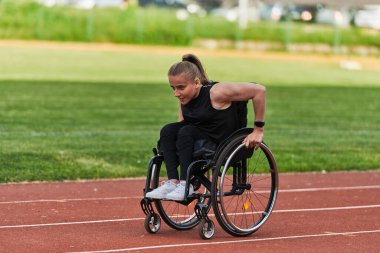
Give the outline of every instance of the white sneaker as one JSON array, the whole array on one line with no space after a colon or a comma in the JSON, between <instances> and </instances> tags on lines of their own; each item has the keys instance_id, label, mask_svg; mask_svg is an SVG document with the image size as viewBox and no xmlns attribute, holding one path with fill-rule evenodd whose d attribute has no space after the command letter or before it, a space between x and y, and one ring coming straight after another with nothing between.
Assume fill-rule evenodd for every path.
<instances>
[{"instance_id":1,"label":"white sneaker","mask_svg":"<svg viewBox=\"0 0 380 253\"><path fill-rule=\"evenodd\" d=\"M145 197L157 199L162 199L166 198L167 194L171 192L176 189L177 184L170 180L166 180L168 181L161 182L161 186L160 186L152 191L147 193Z\"/></svg>"},{"instance_id":2,"label":"white sneaker","mask_svg":"<svg viewBox=\"0 0 380 253\"><path fill-rule=\"evenodd\" d=\"M179 201L181 201L185 199L185 191L186 181L181 181L174 190L170 192L170 193L166 195L166 199L174 200ZM189 195L193 194L193 187L190 183L189 190Z\"/></svg>"}]
</instances>

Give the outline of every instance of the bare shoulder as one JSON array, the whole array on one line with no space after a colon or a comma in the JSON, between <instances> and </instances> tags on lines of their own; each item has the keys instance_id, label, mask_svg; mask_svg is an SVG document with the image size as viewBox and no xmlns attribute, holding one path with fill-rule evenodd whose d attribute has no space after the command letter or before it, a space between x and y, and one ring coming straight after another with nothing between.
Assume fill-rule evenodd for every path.
<instances>
[{"instance_id":1,"label":"bare shoulder","mask_svg":"<svg viewBox=\"0 0 380 253\"><path fill-rule=\"evenodd\" d=\"M224 102L225 100L228 96L229 88L228 90L228 85L229 83L224 82L220 82L218 83L213 85L210 90L210 96L212 101L219 102Z\"/></svg>"},{"instance_id":2,"label":"bare shoulder","mask_svg":"<svg viewBox=\"0 0 380 253\"><path fill-rule=\"evenodd\" d=\"M238 88L239 84L241 84L242 83L230 82L220 82L216 84L211 88L210 92L216 95L221 95L232 92L233 91L237 88Z\"/></svg>"},{"instance_id":3,"label":"bare shoulder","mask_svg":"<svg viewBox=\"0 0 380 253\"><path fill-rule=\"evenodd\" d=\"M224 82L220 82L218 83L213 85L210 90L210 97L212 105L215 109L224 109L230 106L231 102L230 97L231 90L229 89L229 85L233 83Z\"/></svg>"},{"instance_id":4,"label":"bare shoulder","mask_svg":"<svg viewBox=\"0 0 380 253\"><path fill-rule=\"evenodd\" d=\"M210 92L210 96L212 100L220 103L227 103L233 101L244 101L252 98L258 93L265 91L265 87L261 85L256 83L242 82L221 82L216 84L211 88Z\"/></svg>"}]
</instances>

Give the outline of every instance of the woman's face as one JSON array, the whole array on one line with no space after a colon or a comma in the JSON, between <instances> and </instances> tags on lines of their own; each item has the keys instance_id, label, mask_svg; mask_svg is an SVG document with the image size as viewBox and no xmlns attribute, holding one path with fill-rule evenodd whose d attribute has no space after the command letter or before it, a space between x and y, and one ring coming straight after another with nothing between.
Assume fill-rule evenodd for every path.
<instances>
[{"instance_id":1,"label":"woman's face","mask_svg":"<svg viewBox=\"0 0 380 253\"><path fill-rule=\"evenodd\" d=\"M178 98L181 104L185 105L198 96L201 86L199 78L197 78L194 80L188 80L186 75L184 74L179 74L181 75L172 76L168 76L170 85L173 90L174 96Z\"/></svg>"}]
</instances>

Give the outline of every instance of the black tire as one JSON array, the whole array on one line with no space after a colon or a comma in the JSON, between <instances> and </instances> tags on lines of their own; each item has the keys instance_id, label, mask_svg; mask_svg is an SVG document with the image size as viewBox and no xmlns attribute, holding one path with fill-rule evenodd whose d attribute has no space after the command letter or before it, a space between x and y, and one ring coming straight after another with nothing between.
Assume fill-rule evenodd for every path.
<instances>
[{"instance_id":1,"label":"black tire","mask_svg":"<svg viewBox=\"0 0 380 253\"><path fill-rule=\"evenodd\" d=\"M167 225L174 229L179 230L188 230L193 228L199 224L199 220L196 215L194 209L197 200L196 199L189 203L166 200L154 200L155 205L158 212ZM159 187L160 172L165 165L163 161L156 164L155 170L153 174L153 188ZM196 191L194 188L194 192L201 193L209 193L204 186L200 186ZM202 200L201 199L201 203L207 203L208 207L208 211L211 207L211 198L209 197Z\"/></svg>"},{"instance_id":2,"label":"black tire","mask_svg":"<svg viewBox=\"0 0 380 253\"><path fill-rule=\"evenodd\" d=\"M145 219L144 226L147 232L152 233L152 234L157 233L161 226L161 220L158 214L154 213L149 213L146 217Z\"/></svg>"},{"instance_id":3,"label":"black tire","mask_svg":"<svg viewBox=\"0 0 380 253\"><path fill-rule=\"evenodd\" d=\"M265 144L261 144L257 150L250 149L246 149L242 143L247 134L236 136L223 150L218 156L212 182L211 196L213 208L217 221L225 231L235 236L247 236L255 232L265 223L272 211L276 201L278 189L278 173L275 160L270 150Z\"/></svg>"},{"instance_id":4,"label":"black tire","mask_svg":"<svg viewBox=\"0 0 380 253\"><path fill-rule=\"evenodd\" d=\"M203 218L199 225L199 231L198 229L199 235L202 239L208 240L212 238L215 232L215 225L213 221L211 220L208 221L208 222L205 220Z\"/></svg>"}]
</instances>

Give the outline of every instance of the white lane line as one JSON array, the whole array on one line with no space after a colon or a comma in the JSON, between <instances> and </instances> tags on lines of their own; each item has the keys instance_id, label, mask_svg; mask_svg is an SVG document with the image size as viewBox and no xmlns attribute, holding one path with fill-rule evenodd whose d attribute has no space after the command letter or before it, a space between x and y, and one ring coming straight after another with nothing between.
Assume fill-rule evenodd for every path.
<instances>
[{"instance_id":1,"label":"white lane line","mask_svg":"<svg viewBox=\"0 0 380 253\"><path fill-rule=\"evenodd\" d=\"M1 226L0 225L0 229L9 228L19 228L38 227L55 226L70 225L87 224L102 223L119 222L132 221L143 220L146 218L126 218L122 219L118 219L102 220L85 221L69 222L54 223L36 224L17 225Z\"/></svg>"},{"instance_id":2,"label":"white lane line","mask_svg":"<svg viewBox=\"0 0 380 253\"><path fill-rule=\"evenodd\" d=\"M113 200L133 199L139 199L143 197L141 196L131 196L129 197L113 197L93 198L82 198L62 199L48 199L30 200L12 201L8 201L0 202L0 204L15 204L34 203L52 202L65 203L63 202L80 201L94 201Z\"/></svg>"},{"instance_id":3,"label":"white lane line","mask_svg":"<svg viewBox=\"0 0 380 253\"><path fill-rule=\"evenodd\" d=\"M53 202L59 202L82 201L95 201L112 200L135 199L141 199L142 195L140 196L133 196L125 197L127 196L115 197L92 198L83 198L61 199L48 199L30 200L10 201L6 201L0 202L0 204L17 204L30 203ZM380 185L372 185L370 186L362 186L340 187L336 187L314 188L307 188L293 189L289 189L279 190L279 193L305 192L326 191L352 190L357 190L376 189L380 189Z\"/></svg>"},{"instance_id":4,"label":"white lane line","mask_svg":"<svg viewBox=\"0 0 380 253\"><path fill-rule=\"evenodd\" d=\"M22 228L35 227L58 226L69 225L88 224L101 223L120 222L133 221L144 220L145 218L138 217L136 218L125 218L121 219L101 220L86 221L68 222L53 223L37 224L14 225L10 225L0 226L0 229L13 228ZM325 208L321 208L299 209L277 210L272 211L274 212L272 213L283 213L300 212L304 212L327 211L333 211L346 210L359 209L380 208L380 204L378 205L374 205L352 206L335 207ZM209 214L209 216L216 216L213 214ZM237 213L237 215L241 214L245 214L243 213Z\"/></svg>"},{"instance_id":5,"label":"white lane line","mask_svg":"<svg viewBox=\"0 0 380 253\"><path fill-rule=\"evenodd\" d=\"M302 192L321 191L325 191L338 190L336 191L343 190L355 190L376 189L380 189L380 185L371 185L369 186L359 186L341 187L333 187L315 188L309 188L293 189L289 189L279 190L280 193L297 192Z\"/></svg>"},{"instance_id":6,"label":"white lane line","mask_svg":"<svg viewBox=\"0 0 380 253\"><path fill-rule=\"evenodd\" d=\"M376 233L380 233L380 230L366 230L364 231L359 231L327 233L316 234L300 235L289 236L275 237L259 238L255 239L249 239L229 241L206 242L198 243L175 244L157 245L141 247L128 248L107 250L91 251L69 252L72 253L104 253L119 252L136 251L147 250L168 248L183 247L187 247L211 245L217 245L234 244L252 242L268 241L279 240L298 239L305 238L324 237L329 236L341 236L363 234Z\"/></svg>"},{"instance_id":7,"label":"white lane line","mask_svg":"<svg viewBox=\"0 0 380 253\"><path fill-rule=\"evenodd\" d=\"M380 205L367 205L363 206L348 206L338 207L320 208L301 209L279 210L274 210L273 213L280 213L297 212L302 212L321 211L333 211L346 210L357 209L376 208L380 208ZM241 214L243 214L242 212Z\"/></svg>"}]
</instances>

